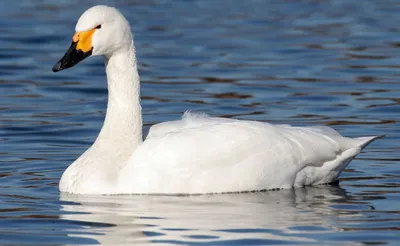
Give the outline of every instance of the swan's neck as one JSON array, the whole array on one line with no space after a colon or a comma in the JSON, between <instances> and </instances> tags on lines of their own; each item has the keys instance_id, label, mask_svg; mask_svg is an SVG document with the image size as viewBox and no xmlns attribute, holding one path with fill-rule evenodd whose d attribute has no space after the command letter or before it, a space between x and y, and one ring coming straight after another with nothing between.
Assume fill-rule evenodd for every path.
<instances>
[{"instance_id":1,"label":"swan's neck","mask_svg":"<svg viewBox=\"0 0 400 246\"><path fill-rule=\"evenodd\" d=\"M128 155L132 154L136 147L142 143L142 118L140 102L140 82L138 72L134 46L133 42L127 49L116 52L109 56L105 56L105 62L108 84L108 102L106 115L104 124L98 137L94 145L105 145L107 149L112 150L118 146L118 155L125 154L120 152L127 152Z\"/></svg>"}]
</instances>

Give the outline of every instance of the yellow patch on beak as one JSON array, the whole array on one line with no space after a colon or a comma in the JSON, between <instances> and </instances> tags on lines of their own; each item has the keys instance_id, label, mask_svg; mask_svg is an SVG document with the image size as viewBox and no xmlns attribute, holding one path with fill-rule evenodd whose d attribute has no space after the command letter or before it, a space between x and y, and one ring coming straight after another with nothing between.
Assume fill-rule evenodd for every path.
<instances>
[{"instance_id":1,"label":"yellow patch on beak","mask_svg":"<svg viewBox=\"0 0 400 246\"><path fill-rule=\"evenodd\" d=\"M74 41L72 42L77 42L76 50L82 50L83 52L87 52L91 50L92 48L92 37L96 29L93 29L91 30L80 32L75 33L72 39Z\"/></svg>"}]
</instances>

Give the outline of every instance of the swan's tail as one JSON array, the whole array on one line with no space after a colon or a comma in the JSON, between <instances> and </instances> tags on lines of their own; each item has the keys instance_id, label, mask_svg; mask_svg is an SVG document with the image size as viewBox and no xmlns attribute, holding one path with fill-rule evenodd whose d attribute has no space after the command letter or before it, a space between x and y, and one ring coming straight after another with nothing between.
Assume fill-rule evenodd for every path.
<instances>
[{"instance_id":1,"label":"swan's tail","mask_svg":"<svg viewBox=\"0 0 400 246\"><path fill-rule=\"evenodd\" d=\"M332 171L339 171L338 175L348 164L349 164L352 159L358 155L361 151L363 149L372 142L377 139L384 137L384 135L381 135L377 136L360 137L352 139L357 141L355 146L346 150L334 161L329 164L331 165L326 165L326 167Z\"/></svg>"},{"instance_id":2,"label":"swan's tail","mask_svg":"<svg viewBox=\"0 0 400 246\"><path fill-rule=\"evenodd\" d=\"M363 149L372 142L377 139L379 139L385 137L385 135L377 135L379 136L375 136L361 137L356 138L354 139L359 140L358 146L362 148L360 149Z\"/></svg>"},{"instance_id":3,"label":"swan's tail","mask_svg":"<svg viewBox=\"0 0 400 246\"><path fill-rule=\"evenodd\" d=\"M358 142L355 147L349 149L345 151L335 160L328 164L328 163L324 164L325 168L325 170L327 169L331 174L332 175L333 173L334 178L333 178L327 182L326 181L323 183L329 183L337 180L337 179L341 173L346 167L361 151L363 149L369 144L375 140L384 137L384 135L378 135L380 136L375 136L361 137L355 138L353 139L358 141Z\"/></svg>"},{"instance_id":4,"label":"swan's tail","mask_svg":"<svg viewBox=\"0 0 400 246\"><path fill-rule=\"evenodd\" d=\"M352 159L360 153L362 149L375 140L384 137L384 134L379 136L360 137L352 139L356 143L352 143L353 147L351 147L343 152L335 159L331 161L325 162L321 167L317 167L309 166L301 170L297 175L294 186L296 187L300 186L309 185L325 184L335 182L338 178L341 173L351 161Z\"/></svg>"}]
</instances>

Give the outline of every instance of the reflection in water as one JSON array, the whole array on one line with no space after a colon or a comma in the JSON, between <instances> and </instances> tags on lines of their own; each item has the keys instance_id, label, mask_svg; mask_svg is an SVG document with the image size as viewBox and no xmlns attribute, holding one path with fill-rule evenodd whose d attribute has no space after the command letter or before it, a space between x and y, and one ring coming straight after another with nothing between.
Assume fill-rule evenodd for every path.
<instances>
[{"instance_id":1,"label":"reflection in water","mask_svg":"<svg viewBox=\"0 0 400 246\"><path fill-rule=\"evenodd\" d=\"M314 231L329 233L339 230L335 228L335 212L329 206L337 201L346 199L345 191L339 187L331 186L321 186L304 188L252 193L194 196L85 196L66 194L61 194L60 200L67 203L62 206L62 219L82 223L84 229L77 235L72 233L68 236L93 238L101 243L153 242L185 243L192 242L208 242L221 243L231 240L260 240L265 243L272 242L311 242L315 241L309 235Z\"/></svg>"}]
</instances>

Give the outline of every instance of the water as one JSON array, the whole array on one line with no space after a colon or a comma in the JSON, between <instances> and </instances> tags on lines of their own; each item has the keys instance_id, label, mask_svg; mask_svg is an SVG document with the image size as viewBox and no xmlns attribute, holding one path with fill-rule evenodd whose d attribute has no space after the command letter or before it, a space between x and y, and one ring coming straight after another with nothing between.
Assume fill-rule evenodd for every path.
<instances>
[{"instance_id":1,"label":"water","mask_svg":"<svg viewBox=\"0 0 400 246\"><path fill-rule=\"evenodd\" d=\"M130 21L134 30L142 84L142 99L145 128L162 121L177 119L185 110L202 111L211 115L298 125L329 125L347 136L377 135L386 134L385 138L372 143L342 174L339 186L325 186L257 193L184 197L162 196L79 196L59 194L57 187L62 171L93 142L102 124L106 103L106 81L101 57L88 59L75 68L55 74L50 69L69 46L77 19L84 10L101 1L63 1L39 0L5 1L0 4L0 244L113 244L132 243L244 245L273 244L388 244L395 245L400 237L400 165L399 161L400 75L399 1L358 1L354 0L308 1L134 1L102 1L120 8Z\"/></svg>"}]
</instances>

